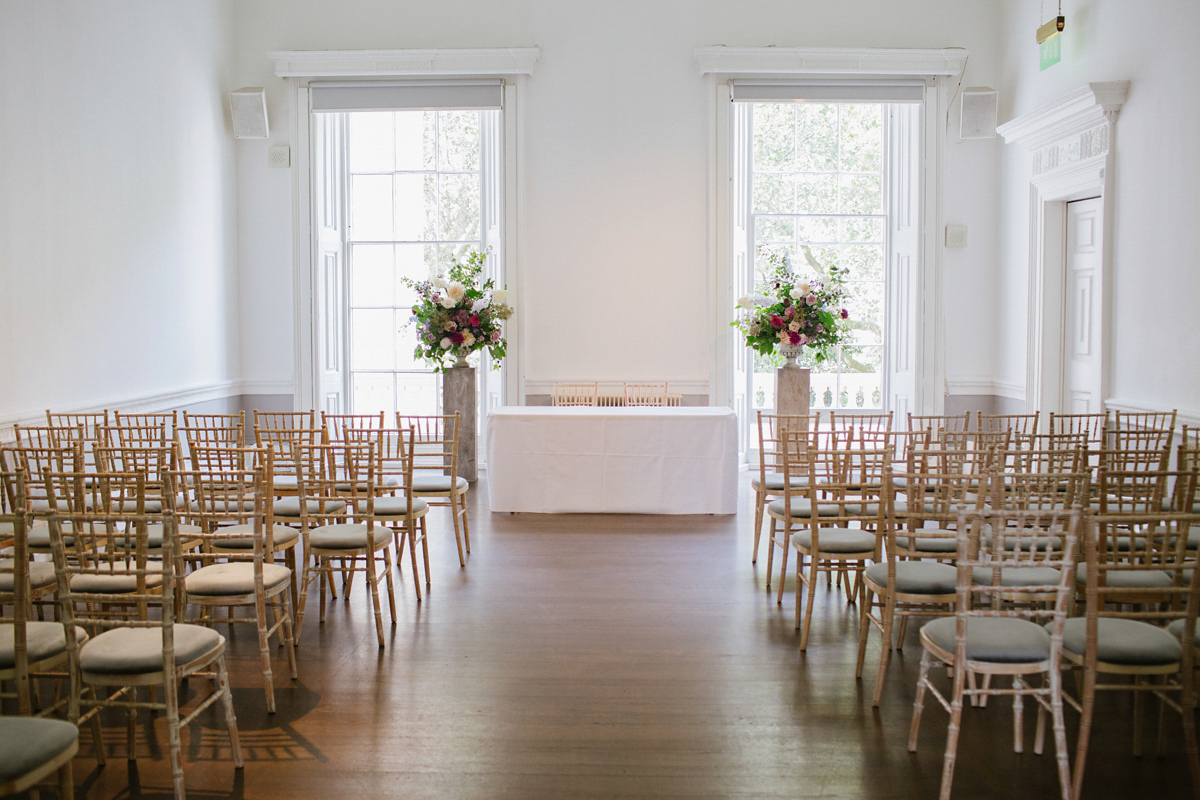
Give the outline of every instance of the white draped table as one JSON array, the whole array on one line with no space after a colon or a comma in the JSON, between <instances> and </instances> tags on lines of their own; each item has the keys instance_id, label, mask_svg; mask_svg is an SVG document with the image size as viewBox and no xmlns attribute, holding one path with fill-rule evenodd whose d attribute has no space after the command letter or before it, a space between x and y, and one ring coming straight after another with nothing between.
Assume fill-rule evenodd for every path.
<instances>
[{"instance_id":1,"label":"white draped table","mask_svg":"<svg viewBox=\"0 0 1200 800\"><path fill-rule=\"evenodd\" d=\"M737 509L737 436L735 412L725 407L521 407L500 407L489 414L487 430L487 468L491 511L559 513L734 514Z\"/></svg>"}]
</instances>

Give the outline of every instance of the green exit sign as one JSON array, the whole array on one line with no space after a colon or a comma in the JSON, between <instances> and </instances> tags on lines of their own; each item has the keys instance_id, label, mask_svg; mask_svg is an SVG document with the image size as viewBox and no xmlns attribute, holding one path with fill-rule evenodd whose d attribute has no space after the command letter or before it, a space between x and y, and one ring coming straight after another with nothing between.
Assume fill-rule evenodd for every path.
<instances>
[{"instance_id":1,"label":"green exit sign","mask_svg":"<svg viewBox=\"0 0 1200 800\"><path fill-rule=\"evenodd\" d=\"M1058 63L1061 59L1061 35L1055 35L1040 44L1040 69L1044 71L1051 66Z\"/></svg>"}]
</instances>

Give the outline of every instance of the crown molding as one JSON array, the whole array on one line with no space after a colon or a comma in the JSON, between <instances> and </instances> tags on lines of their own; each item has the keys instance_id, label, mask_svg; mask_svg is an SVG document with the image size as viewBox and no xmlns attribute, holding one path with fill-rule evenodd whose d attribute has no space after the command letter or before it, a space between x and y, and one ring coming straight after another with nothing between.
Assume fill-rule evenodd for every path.
<instances>
[{"instance_id":1,"label":"crown molding","mask_svg":"<svg viewBox=\"0 0 1200 800\"><path fill-rule=\"evenodd\" d=\"M1115 120L1128 95L1129 81L1092 82L1028 113L1001 125L997 129L1007 143L1017 143L1030 150L1034 150Z\"/></svg>"},{"instance_id":2,"label":"crown molding","mask_svg":"<svg viewBox=\"0 0 1200 800\"><path fill-rule=\"evenodd\" d=\"M318 51L274 51L266 54L275 63L275 75L286 78L438 76L463 75L531 75L540 56L540 49L536 47L520 48L368 50Z\"/></svg>"},{"instance_id":3,"label":"crown molding","mask_svg":"<svg viewBox=\"0 0 1200 800\"><path fill-rule=\"evenodd\" d=\"M782 74L797 73L830 75L917 76L959 75L965 67L968 51L960 48L922 49L732 47L713 46L694 49L694 58L701 74L719 73L728 74Z\"/></svg>"}]
</instances>

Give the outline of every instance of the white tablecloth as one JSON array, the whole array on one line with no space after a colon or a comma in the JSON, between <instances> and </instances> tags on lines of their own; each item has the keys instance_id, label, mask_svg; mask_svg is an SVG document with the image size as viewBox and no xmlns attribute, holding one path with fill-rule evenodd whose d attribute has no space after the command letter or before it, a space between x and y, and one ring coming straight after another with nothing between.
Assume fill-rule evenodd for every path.
<instances>
[{"instance_id":1,"label":"white tablecloth","mask_svg":"<svg viewBox=\"0 0 1200 800\"><path fill-rule=\"evenodd\" d=\"M671 514L734 514L737 509L737 450L736 415L726 407L640 408L560 407L503 407L490 412L487 429L488 488L492 511L559 513L590 512Z\"/></svg>"}]
</instances>

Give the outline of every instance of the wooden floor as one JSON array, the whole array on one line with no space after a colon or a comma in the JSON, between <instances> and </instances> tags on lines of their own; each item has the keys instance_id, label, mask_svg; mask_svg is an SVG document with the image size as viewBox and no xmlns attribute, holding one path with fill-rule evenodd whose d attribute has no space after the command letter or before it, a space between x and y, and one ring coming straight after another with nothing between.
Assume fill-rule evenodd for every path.
<instances>
[{"instance_id":1,"label":"wooden floor","mask_svg":"<svg viewBox=\"0 0 1200 800\"><path fill-rule=\"evenodd\" d=\"M937 797L947 717L928 703L919 752L908 754L906 741L920 649L914 627L889 676L882 709L870 708L871 678L856 683L853 672L858 622L839 593L820 591L809 652L800 653L788 602L782 610L764 592L765 557L750 565L751 495L744 481L738 517L556 516L489 514L482 480L472 494L473 551L466 569L459 569L448 519L440 508L431 513L433 583L423 603L416 604L407 557L398 584L398 621L379 650L361 583L347 603L337 601L323 627L310 607L299 655L300 681L277 688L278 714L265 714L253 629L241 627L231 636L231 669L246 767L235 773L220 717L204 716L183 736L190 798L520 798L631 797L928 798ZM1050 798L1059 796L1052 755L1032 755L1032 712L1026 755L1013 755L1009 703L966 711L955 790L955 798ZM1172 740L1165 758L1130 756L1130 705L1124 696L1103 701L1089 761L1087 798L1173 798L1191 795L1176 718L1168 718ZM124 760L124 725L113 719L105 729L111 761L96 770L86 730L75 766L79 798L166 797L171 786L162 719L142 723L136 766ZM879 638L873 634L867 664L878 658ZM1154 713L1146 726L1151 744Z\"/></svg>"}]
</instances>

